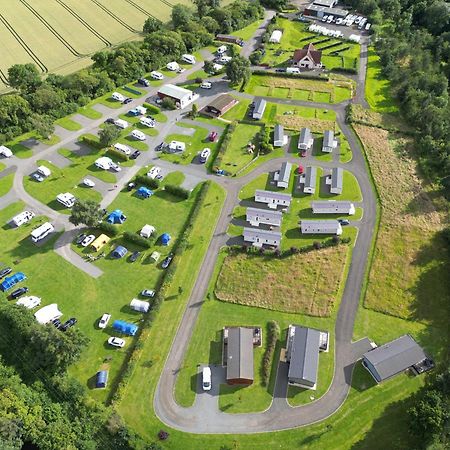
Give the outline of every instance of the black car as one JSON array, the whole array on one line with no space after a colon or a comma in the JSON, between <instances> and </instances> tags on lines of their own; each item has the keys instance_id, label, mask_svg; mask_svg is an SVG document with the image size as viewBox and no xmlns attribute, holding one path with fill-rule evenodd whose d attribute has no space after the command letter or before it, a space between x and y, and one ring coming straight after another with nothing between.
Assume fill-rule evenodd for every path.
<instances>
[{"instance_id":1,"label":"black car","mask_svg":"<svg viewBox=\"0 0 450 450\"><path fill-rule=\"evenodd\" d=\"M6 276L12 272L12 268L8 267L5 268L0 271L0 279Z\"/></svg>"},{"instance_id":2,"label":"black car","mask_svg":"<svg viewBox=\"0 0 450 450\"><path fill-rule=\"evenodd\" d=\"M10 295L11 299L16 299L20 297L24 294L28 292L28 288L26 287L22 287L13 291Z\"/></svg>"},{"instance_id":3,"label":"black car","mask_svg":"<svg viewBox=\"0 0 450 450\"><path fill-rule=\"evenodd\" d=\"M165 145L165 144L166 143L162 142L157 146L155 147L155 151L162 151Z\"/></svg>"},{"instance_id":4,"label":"black car","mask_svg":"<svg viewBox=\"0 0 450 450\"><path fill-rule=\"evenodd\" d=\"M341 225L346 226L344 225L349 225L350 223L351 222L347 219L338 219L338 221Z\"/></svg>"},{"instance_id":5,"label":"black car","mask_svg":"<svg viewBox=\"0 0 450 450\"><path fill-rule=\"evenodd\" d=\"M150 84L148 80L144 78L140 78L139 80L138 78L138 84L142 85L143 86L148 87Z\"/></svg>"},{"instance_id":6,"label":"black car","mask_svg":"<svg viewBox=\"0 0 450 450\"><path fill-rule=\"evenodd\" d=\"M124 99L123 104L128 104L133 101L132 98L125 98L125 101Z\"/></svg>"},{"instance_id":7,"label":"black car","mask_svg":"<svg viewBox=\"0 0 450 450\"><path fill-rule=\"evenodd\" d=\"M108 118L105 120L105 124L106 123L114 124L115 120L112 118Z\"/></svg>"},{"instance_id":8,"label":"black car","mask_svg":"<svg viewBox=\"0 0 450 450\"><path fill-rule=\"evenodd\" d=\"M137 150L130 155L130 159L134 159L132 160L136 159L140 156L141 152Z\"/></svg>"},{"instance_id":9,"label":"black car","mask_svg":"<svg viewBox=\"0 0 450 450\"><path fill-rule=\"evenodd\" d=\"M85 238L87 235L83 233L81 234L76 238L75 243L77 244L81 244L81 243Z\"/></svg>"},{"instance_id":10,"label":"black car","mask_svg":"<svg viewBox=\"0 0 450 450\"><path fill-rule=\"evenodd\" d=\"M170 253L162 262L161 268L162 267L164 269L168 268L173 258L173 253Z\"/></svg>"},{"instance_id":11,"label":"black car","mask_svg":"<svg viewBox=\"0 0 450 450\"><path fill-rule=\"evenodd\" d=\"M131 261L129 262L134 262L139 258L140 254L140 252L136 251L132 253L129 259Z\"/></svg>"},{"instance_id":12,"label":"black car","mask_svg":"<svg viewBox=\"0 0 450 450\"><path fill-rule=\"evenodd\" d=\"M62 331L66 331L69 328L73 326L77 323L77 319L75 318L71 318L68 320L62 325L58 328Z\"/></svg>"},{"instance_id":13,"label":"black car","mask_svg":"<svg viewBox=\"0 0 450 450\"><path fill-rule=\"evenodd\" d=\"M277 68L276 67L275 72L279 72L281 73L286 71L286 69L284 68Z\"/></svg>"},{"instance_id":14,"label":"black car","mask_svg":"<svg viewBox=\"0 0 450 450\"><path fill-rule=\"evenodd\" d=\"M55 319L51 322L55 327L55 328L59 329L61 325L61 323L60 319Z\"/></svg>"}]
</instances>

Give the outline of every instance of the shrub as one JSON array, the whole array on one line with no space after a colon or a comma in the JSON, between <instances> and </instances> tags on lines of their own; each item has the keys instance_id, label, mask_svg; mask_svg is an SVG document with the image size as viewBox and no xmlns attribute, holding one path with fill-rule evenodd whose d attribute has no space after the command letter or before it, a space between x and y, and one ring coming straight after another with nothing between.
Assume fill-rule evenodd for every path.
<instances>
[{"instance_id":1,"label":"shrub","mask_svg":"<svg viewBox=\"0 0 450 450\"><path fill-rule=\"evenodd\" d=\"M276 321L271 321L268 323L268 327L267 346L263 357L262 366L262 385L266 387L269 381L272 361L277 341L279 339L280 331L280 327Z\"/></svg>"},{"instance_id":2,"label":"shrub","mask_svg":"<svg viewBox=\"0 0 450 450\"><path fill-rule=\"evenodd\" d=\"M100 222L96 228L105 233L112 236L116 236L118 233L119 232L119 228L114 225L107 222Z\"/></svg>"},{"instance_id":3,"label":"shrub","mask_svg":"<svg viewBox=\"0 0 450 450\"><path fill-rule=\"evenodd\" d=\"M176 105L174 100L168 97L165 97L162 101L161 106L165 109L171 110L175 110L176 109Z\"/></svg>"},{"instance_id":4,"label":"shrub","mask_svg":"<svg viewBox=\"0 0 450 450\"><path fill-rule=\"evenodd\" d=\"M165 191L172 195L179 197L183 199L188 199L190 195L190 191L187 190L179 186L168 184L164 187Z\"/></svg>"},{"instance_id":5,"label":"shrub","mask_svg":"<svg viewBox=\"0 0 450 450\"><path fill-rule=\"evenodd\" d=\"M158 189L160 185L159 181L155 179L153 179L144 175L137 175L135 178L135 182L138 184L142 184L154 190Z\"/></svg>"},{"instance_id":6,"label":"shrub","mask_svg":"<svg viewBox=\"0 0 450 450\"><path fill-rule=\"evenodd\" d=\"M147 107L147 114L157 114L161 113L161 109L156 106L148 103L144 103L143 105L146 109Z\"/></svg>"},{"instance_id":7,"label":"shrub","mask_svg":"<svg viewBox=\"0 0 450 450\"><path fill-rule=\"evenodd\" d=\"M121 152L113 148L109 148L106 153L105 155L110 157L113 158L119 159L123 161L127 161L129 160L128 156Z\"/></svg>"},{"instance_id":8,"label":"shrub","mask_svg":"<svg viewBox=\"0 0 450 450\"><path fill-rule=\"evenodd\" d=\"M313 248L317 250L322 248L322 243L319 241L314 241L313 246Z\"/></svg>"},{"instance_id":9,"label":"shrub","mask_svg":"<svg viewBox=\"0 0 450 450\"><path fill-rule=\"evenodd\" d=\"M128 231L124 233L124 239L128 241L138 245L145 248L150 248L152 245L152 241L151 239L147 239L135 233Z\"/></svg>"}]
</instances>

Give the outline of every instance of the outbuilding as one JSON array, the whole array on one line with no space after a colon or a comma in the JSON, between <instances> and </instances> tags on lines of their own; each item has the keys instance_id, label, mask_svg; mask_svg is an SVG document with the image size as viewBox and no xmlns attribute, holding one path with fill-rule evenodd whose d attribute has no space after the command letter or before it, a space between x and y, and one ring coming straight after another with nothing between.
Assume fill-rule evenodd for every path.
<instances>
[{"instance_id":1,"label":"outbuilding","mask_svg":"<svg viewBox=\"0 0 450 450\"><path fill-rule=\"evenodd\" d=\"M150 308L150 304L149 302L137 299L134 298L130 303L131 310L132 309L136 311L146 313L148 312Z\"/></svg>"},{"instance_id":2,"label":"outbuilding","mask_svg":"<svg viewBox=\"0 0 450 450\"><path fill-rule=\"evenodd\" d=\"M339 2L336 0L314 0L313 3L313 5L326 7L329 8L333 8Z\"/></svg>"},{"instance_id":3,"label":"outbuilding","mask_svg":"<svg viewBox=\"0 0 450 450\"><path fill-rule=\"evenodd\" d=\"M342 226L338 220L300 220L301 234L327 234L342 235Z\"/></svg>"},{"instance_id":4,"label":"outbuilding","mask_svg":"<svg viewBox=\"0 0 450 450\"><path fill-rule=\"evenodd\" d=\"M274 30L271 35L269 39L269 42L272 43L280 43L283 34L281 30Z\"/></svg>"},{"instance_id":5,"label":"outbuilding","mask_svg":"<svg viewBox=\"0 0 450 450\"><path fill-rule=\"evenodd\" d=\"M145 238L149 238L155 231L155 227L151 226L153 225L146 224L141 230L140 232L140 236Z\"/></svg>"},{"instance_id":6,"label":"outbuilding","mask_svg":"<svg viewBox=\"0 0 450 450\"><path fill-rule=\"evenodd\" d=\"M138 330L138 326L121 320L115 320L112 326L114 330L126 335L133 336L135 335Z\"/></svg>"},{"instance_id":7,"label":"outbuilding","mask_svg":"<svg viewBox=\"0 0 450 450\"><path fill-rule=\"evenodd\" d=\"M353 203L349 201L323 200L325 201L315 201L311 202L311 207L314 214L342 214L355 215L355 207Z\"/></svg>"},{"instance_id":8,"label":"outbuilding","mask_svg":"<svg viewBox=\"0 0 450 450\"><path fill-rule=\"evenodd\" d=\"M303 186L303 193L312 194L314 194L316 190L317 171L317 167L313 166L308 166L305 171L305 173L300 175L299 179L299 183L304 185Z\"/></svg>"},{"instance_id":9,"label":"outbuilding","mask_svg":"<svg viewBox=\"0 0 450 450\"><path fill-rule=\"evenodd\" d=\"M162 99L167 98L171 98L175 103L178 108L183 109L188 106L198 98L199 96L191 91L182 87L171 84L166 84L160 88L158 92L158 96Z\"/></svg>"},{"instance_id":10,"label":"outbuilding","mask_svg":"<svg viewBox=\"0 0 450 450\"><path fill-rule=\"evenodd\" d=\"M226 380L228 384L234 385L239 384L248 385L252 384L254 379L253 346L253 329L245 327L231 327L224 330L224 339L226 339Z\"/></svg>"},{"instance_id":11,"label":"outbuilding","mask_svg":"<svg viewBox=\"0 0 450 450\"><path fill-rule=\"evenodd\" d=\"M306 7L304 11L304 15L314 17L321 19L326 15L331 15L334 17L343 19L349 14L347 10L342 9L338 8L333 8L312 3Z\"/></svg>"},{"instance_id":12,"label":"outbuilding","mask_svg":"<svg viewBox=\"0 0 450 450\"><path fill-rule=\"evenodd\" d=\"M108 372L107 370L103 370L96 373L96 388L106 388L108 380Z\"/></svg>"},{"instance_id":13,"label":"outbuilding","mask_svg":"<svg viewBox=\"0 0 450 450\"><path fill-rule=\"evenodd\" d=\"M274 128L274 141L273 143L274 147L282 147L286 145L288 140L288 139L287 135L285 135L283 126L279 124L276 124Z\"/></svg>"},{"instance_id":14,"label":"outbuilding","mask_svg":"<svg viewBox=\"0 0 450 450\"><path fill-rule=\"evenodd\" d=\"M261 120L264 114L266 107L267 103L266 100L262 99L263 98L259 98L255 101L254 108L252 114L252 118L256 120Z\"/></svg>"},{"instance_id":15,"label":"outbuilding","mask_svg":"<svg viewBox=\"0 0 450 450\"><path fill-rule=\"evenodd\" d=\"M123 246L119 245L113 250L112 255L112 257L118 259L119 259L125 256L128 252L128 250Z\"/></svg>"},{"instance_id":16,"label":"outbuilding","mask_svg":"<svg viewBox=\"0 0 450 450\"><path fill-rule=\"evenodd\" d=\"M104 234L100 234L93 242L91 245L93 251L97 252L105 245L110 241L110 237Z\"/></svg>"},{"instance_id":17,"label":"outbuilding","mask_svg":"<svg viewBox=\"0 0 450 450\"><path fill-rule=\"evenodd\" d=\"M206 106L205 111L210 114L216 117L220 117L238 103L238 100L229 94L222 94L217 96L213 101Z\"/></svg>"}]
</instances>

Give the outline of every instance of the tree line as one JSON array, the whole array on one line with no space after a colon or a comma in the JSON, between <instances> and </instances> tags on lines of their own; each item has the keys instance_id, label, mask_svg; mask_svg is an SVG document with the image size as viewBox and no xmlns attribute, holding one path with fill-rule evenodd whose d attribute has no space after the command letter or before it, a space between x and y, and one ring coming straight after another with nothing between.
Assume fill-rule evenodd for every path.
<instances>
[{"instance_id":1,"label":"tree line","mask_svg":"<svg viewBox=\"0 0 450 450\"><path fill-rule=\"evenodd\" d=\"M447 198L450 198L450 113L448 89L448 79L450 75L450 9L447 2L440 0L350 0L349 3L363 13L368 14L373 22L381 25L375 27L376 33L373 40L376 50L380 57L383 75L391 81L393 95L399 104L405 118L417 131L416 147L419 154L419 160L422 170L429 179L441 185Z\"/></svg>"},{"instance_id":2,"label":"tree line","mask_svg":"<svg viewBox=\"0 0 450 450\"><path fill-rule=\"evenodd\" d=\"M125 43L112 50L99 51L92 56L93 63L91 67L69 75L49 74L44 80L35 65L31 63L13 65L8 71L8 82L15 92L0 97L0 145L28 131L35 130L44 138L53 132L52 124L54 120L73 113L80 107L85 105L93 99L109 92L116 87L137 79L150 71L162 68L169 62L180 58L183 53L191 53L207 45L213 44L215 35L219 33L230 33L246 26L263 16L264 8L257 2L249 2L240 0L221 8L218 0L195 0L193 8L182 5L175 5L172 10L170 23L166 24L152 17L148 18L143 27L143 41Z\"/></svg>"}]
</instances>

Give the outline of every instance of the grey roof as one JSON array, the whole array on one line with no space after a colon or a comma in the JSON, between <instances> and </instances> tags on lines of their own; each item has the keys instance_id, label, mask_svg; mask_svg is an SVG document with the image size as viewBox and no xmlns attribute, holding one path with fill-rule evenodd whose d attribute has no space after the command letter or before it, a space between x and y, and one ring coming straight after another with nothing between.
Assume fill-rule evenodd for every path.
<instances>
[{"instance_id":1,"label":"grey roof","mask_svg":"<svg viewBox=\"0 0 450 450\"><path fill-rule=\"evenodd\" d=\"M319 358L320 336L320 331L314 329L298 326L294 326L295 332L294 336L292 337L289 369L288 374L289 379L304 380L314 384L317 382L318 363Z\"/></svg>"},{"instance_id":2,"label":"grey roof","mask_svg":"<svg viewBox=\"0 0 450 450\"><path fill-rule=\"evenodd\" d=\"M332 233L336 233L339 229L341 227L340 223L336 220L300 220L301 229L302 233L313 233L317 230L324 232Z\"/></svg>"},{"instance_id":3,"label":"grey roof","mask_svg":"<svg viewBox=\"0 0 450 450\"><path fill-rule=\"evenodd\" d=\"M266 218L281 223L282 217L282 213L279 211L267 209L251 208L250 206L246 211L246 217L248 221L252 218L260 217L261 218Z\"/></svg>"},{"instance_id":4,"label":"grey roof","mask_svg":"<svg viewBox=\"0 0 450 450\"><path fill-rule=\"evenodd\" d=\"M314 0L313 3L315 5L330 7L330 8L334 6L337 2L337 0Z\"/></svg>"},{"instance_id":5,"label":"grey roof","mask_svg":"<svg viewBox=\"0 0 450 450\"><path fill-rule=\"evenodd\" d=\"M289 162L283 162L281 166L281 168L279 172L279 178L277 182L278 184L283 183L289 184L292 168L292 164Z\"/></svg>"},{"instance_id":6,"label":"grey roof","mask_svg":"<svg viewBox=\"0 0 450 450\"><path fill-rule=\"evenodd\" d=\"M343 169L341 168L334 168L332 169L331 180L331 187L334 189L338 189L342 190L343 186Z\"/></svg>"},{"instance_id":7,"label":"grey roof","mask_svg":"<svg viewBox=\"0 0 450 450\"><path fill-rule=\"evenodd\" d=\"M264 113L266 106L266 100L260 98L255 101L255 104L253 112L253 117L255 117L255 115L260 115L261 117Z\"/></svg>"},{"instance_id":8,"label":"grey roof","mask_svg":"<svg viewBox=\"0 0 450 450\"><path fill-rule=\"evenodd\" d=\"M227 353L227 380L242 379L253 380L253 329L242 327L230 327L228 330Z\"/></svg>"},{"instance_id":9,"label":"grey roof","mask_svg":"<svg viewBox=\"0 0 450 450\"><path fill-rule=\"evenodd\" d=\"M303 144L308 145L311 139L312 139L312 135L310 129L308 128L302 128L300 132L299 140L299 144Z\"/></svg>"},{"instance_id":10,"label":"grey roof","mask_svg":"<svg viewBox=\"0 0 450 450\"><path fill-rule=\"evenodd\" d=\"M243 232L244 240L248 240L250 238L268 239L273 240L280 242L282 237L281 232L276 231L264 230L259 228L255 228L245 227L244 228Z\"/></svg>"},{"instance_id":11,"label":"grey roof","mask_svg":"<svg viewBox=\"0 0 450 450\"><path fill-rule=\"evenodd\" d=\"M315 213L321 213L322 211L327 212L332 211L337 213L344 212L348 212L354 206L352 202L348 201L343 201L325 200L323 201L311 201L311 207Z\"/></svg>"},{"instance_id":12,"label":"grey roof","mask_svg":"<svg viewBox=\"0 0 450 450\"><path fill-rule=\"evenodd\" d=\"M404 335L388 343L369 351L363 355L363 358L369 362L377 372L373 374L379 382L401 372L415 364L421 362L427 357L423 350L410 335Z\"/></svg>"},{"instance_id":13,"label":"grey roof","mask_svg":"<svg viewBox=\"0 0 450 450\"><path fill-rule=\"evenodd\" d=\"M325 16L325 14L345 18L349 13L348 11L338 8L331 8L323 6L313 4L309 4L305 9L306 16L308 11L323 12Z\"/></svg>"},{"instance_id":14,"label":"grey roof","mask_svg":"<svg viewBox=\"0 0 450 450\"><path fill-rule=\"evenodd\" d=\"M255 193L255 197L260 196L272 198L280 200L291 201L293 197L289 194L288 194L277 192L262 190L256 190Z\"/></svg>"},{"instance_id":15,"label":"grey roof","mask_svg":"<svg viewBox=\"0 0 450 450\"><path fill-rule=\"evenodd\" d=\"M323 147L333 147L334 139L334 132L331 130L326 130L324 133L323 143Z\"/></svg>"},{"instance_id":16,"label":"grey roof","mask_svg":"<svg viewBox=\"0 0 450 450\"><path fill-rule=\"evenodd\" d=\"M308 166L305 171L305 178L304 187L314 188L314 190L316 186L317 172L317 167L313 166Z\"/></svg>"},{"instance_id":17,"label":"grey roof","mask_svg":"<svg viewBox=\"0 0 450 450\"><path fill-rule=\"evenodd\" d=\"M161 86L158 91L158 93L177 99L181 99L192 95L192 91L189 90L176 85L171 84L168 84Z\"/></svg>"},{"instance_id":18,"label":"grey roof","mask_svg":"<svg viewBox=\"0 0 450 450\"><path fill-rule=\"evenodd\" d=\"M278 124L274 126L274 142L279 141L283 141L284 137L284 128L282 125Z\"/></svg>"}]
</instances>

